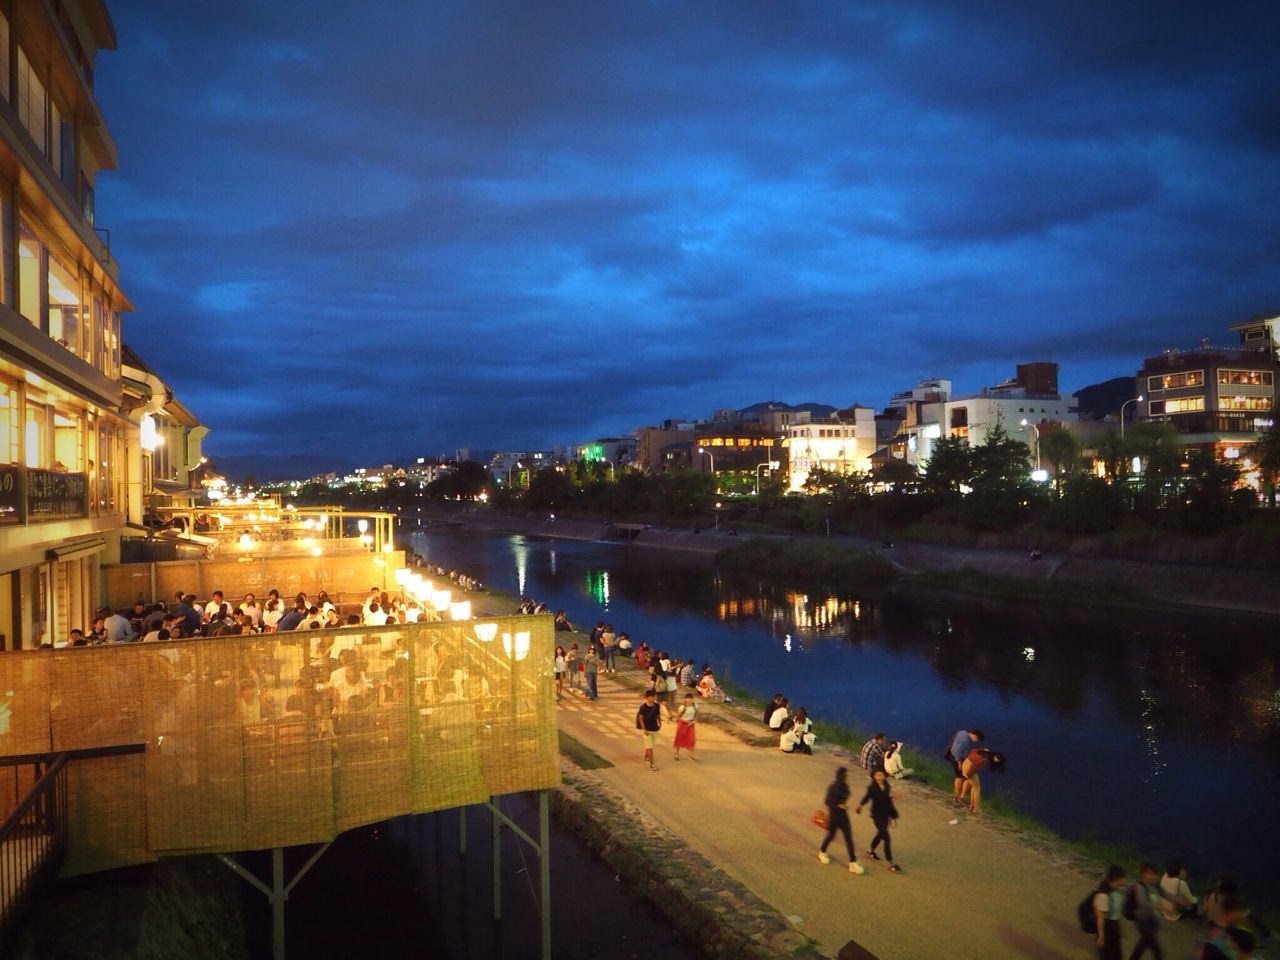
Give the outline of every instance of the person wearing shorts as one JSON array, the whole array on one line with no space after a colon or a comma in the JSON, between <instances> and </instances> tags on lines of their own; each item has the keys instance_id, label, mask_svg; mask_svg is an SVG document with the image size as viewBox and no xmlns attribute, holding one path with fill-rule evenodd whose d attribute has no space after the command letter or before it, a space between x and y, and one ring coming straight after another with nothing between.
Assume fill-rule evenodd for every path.
<instances>
[{"instance_id":1,"label":"person wearing shorts","mask_svg":"<svg viewBox=\"0 0 1280 960\"><path fill-rule=\"evenodd\" d=\"M655 692L648 689L645 693L645 700L639 707L636 717L636 729L641 732L644 745L644 757L653 771L657 770L654 758L654 751L657 735L660 729L662 720L662 707L657 703Z\"/></svg>"}]
</instances>

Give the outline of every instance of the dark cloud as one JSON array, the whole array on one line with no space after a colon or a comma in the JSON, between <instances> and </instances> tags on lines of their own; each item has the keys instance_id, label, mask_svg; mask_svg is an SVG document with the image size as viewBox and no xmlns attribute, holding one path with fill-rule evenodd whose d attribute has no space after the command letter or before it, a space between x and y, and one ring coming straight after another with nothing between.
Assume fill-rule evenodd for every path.
<instances>
[{"instance_id":1,"label":"dark cloud","mask_svg":"<svg viewBox=\"0 0 1280 960\"><path fill-rule=\"evenodd\" d=\"M376 461L468 447L562 444L770 397L875 405L922 376L951 376L964 391L1008 375L1019 360L1058 359L1068 388L1132 371L1145 355L1207 336L1225 343L1227 324L1277 304L1280 102L1271 46L1280 11L1264 3L1213 11L1200 5L955 3L433 3L229 2L212 7L116 0L120 50L99 58L98 95L120 147L121 169L100 178L97 205L136 309L125 335L211 427L214 453L323 453Z\"/></svg>"}]
</instances>

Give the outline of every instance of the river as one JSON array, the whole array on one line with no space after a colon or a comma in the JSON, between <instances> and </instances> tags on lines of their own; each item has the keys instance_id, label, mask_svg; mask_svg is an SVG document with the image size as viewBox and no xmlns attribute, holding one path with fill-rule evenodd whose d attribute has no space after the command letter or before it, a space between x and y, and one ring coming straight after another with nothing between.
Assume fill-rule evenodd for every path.
<instances>
[{"instance_id":1,"label":"river","mask_svg":"<svg viewBox=\"0 0 1280 960\"><path fill-rule=\"evenodd\" d=\"M599 619L677 657L711 663L719 674L765 697L779 690L819 719L868 730L883 729L890 737L939 756L956 728L983 728L987 745L1009 755L1009 771L985 787L1066 837L1127 844L1161 864L1176 856L1191 865L1192 890L1202 894L1220 871L1236 876L1251 903L1272 911L1280 901L1280 879L1264 851L1280 849L1280 819L1270 814L1280 787L1280 651L1273 619L1192 612L996 605L881 590L834 596L728 580L708 560L632 545L479 534L445 528L412 534L412 546L434 563L462 570L493 587L542 600L586 631Z\"/></svg>"}]
</instances>

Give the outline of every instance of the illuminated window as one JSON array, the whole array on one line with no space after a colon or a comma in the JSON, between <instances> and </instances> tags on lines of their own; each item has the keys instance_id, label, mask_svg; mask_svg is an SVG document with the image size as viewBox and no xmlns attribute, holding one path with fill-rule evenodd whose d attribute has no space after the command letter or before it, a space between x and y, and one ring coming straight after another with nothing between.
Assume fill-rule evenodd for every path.
<instances>
[{"instance_id":1,"label":"illuminated window","mask_svg":"<svg viewBox=\"0 0 1280 960\"><path fill-rule=\"evenodd\" d=\"M1220 369L1218 373L1218 383L1236 385L1272 385L1273 381L1272 371L1248 370Z\"/></svg>"},{"instance_id":2,"label":"illuminated window","mask_svg":"<svg viewBox=\"0 0 1280 960\"><path fill-rule=\"evenodd\" d=\"M1165 401L1164 413L1170 414L1205 411L1204 397L1189 397L1172 399Z\"/></svg>"},{"instance_id":3,"label":"illuminated window","mask_svg":"<svg viewBox=\"0 0 1280 960\"><path fill-rule=\"evenodd\" d=\"M54 429L54 469L77 473L82 472L84 465L84 430L83 417L78 413L66 410L56 410L53 417Z\"/></svg>"},{"instance_id":4,"label":"illuminated window","mask_svg":"<svg viewBox=\"0 0 1280 960\"><path fill-rule=\"evenodd\" d=\"M1246 411L1259 411L1264 412L1270 410L1273 404L1272 398L1267 397L1221 396L1219 400L1219 408L1223 410Z\"/></svg>"},{"instance_id":5,"label":"illuminated window","mask_svg":"<svg viewBox=\"0 0 1280 960\"><path fill-rule=\"evenodd\" d=\"M20 119L38 148L43 153L47 151L46 131L47 92L34 65L30 61L20 45L18 51L17 101L15 105Z\"/></svg>"},{"instance_id":6,"label":"illuminated window","mask_svg":"<svg viewBox=\"0 0 1280 960\"><path fill-rule=\"evenodd\" d=\"M1149 390L1156 391L1187 387L1204 386L1204 372L1200 370L1157 376L1148 377Z\"/></svg>"},{"instance_id":7,"label":"illuminated window","mask_svg":"<svg viewBox=\"0 0 1280 960\"><path fill-rule=\"evenodd\" d=\"M20 221L19 228L18 288L19 302L19 311L23 317L35 326L42 327L41 304L43 271L42 267L43 251L42 246L32 230L25 221Z\"/></svg>"},{"instance_id":8,"label":"illuminated window","mask_svg":"<svg viewBox=\"0 0 1280 960\"><path fill-rule=\"evenodd\" d=\"M16 389L7 382L0 381L0 462L15 465L20 462L22 433L18 417L18 395Z\"/></svg>"},{"instance_id":9,"label":"illuminated window","mask_svg":"<svg viewBox=\"0 0 1280 960\"><path fill-rule=\"evenodd\" d=\"M46 469L51 465L49 460L48 407L28 394L25 413L24 446L24 464L30 469Z\"/></svg>"},{"instance_id":10,"label":"illuminated window","mask_svg":"<svg viewBox=\"0 0 1280 960\"><path fill-rule=\"evenodd\" d=\"M69 268L56 256L51 253L47 255L48 267L49 335L75 354L80 355L80 315L81 303L78 279L75 271Z\"/></svg>"},{"instance_id":11,"label":"illuminated window","mask_svg":"<svg viewBox=\"0 0 1280 960\"><path fill-rule=\"evenodd\" d=\"M0 94L7 101L10 93L10 83L9 68L10 64L9 53L9 42L10 32L9 21L4 14L0 12Z\"/></svg>"}]
</instances>

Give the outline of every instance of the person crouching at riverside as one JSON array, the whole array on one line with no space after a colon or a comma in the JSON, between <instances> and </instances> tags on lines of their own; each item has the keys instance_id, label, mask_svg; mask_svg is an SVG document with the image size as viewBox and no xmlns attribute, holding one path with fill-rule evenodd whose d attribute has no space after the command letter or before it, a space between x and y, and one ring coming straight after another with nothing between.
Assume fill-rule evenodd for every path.
<instances>
[{"instance_id":1,"label":"person crouching at riverside","mask_svg":"<svg viewBox=\"0 0 1280 960\"><path fill-rule=\"evenodd\" d=\"M979 771L986 767L999 774L1004 774L1007 761L1003 754L984 748L977 748L969 752L961 766L961 770L964 780L961 792L961 802L967 792L970 798L969 803L970 813L977 814L980 808L981 783L979 777Z\"/></svg>"},{"instance_id":2,"label":"person crouching at riverside","mask_svg":"<svg viewBox=\"0 0 1280 960\"><path fill-rule=\"evenodd\" d=\"M848 768L840 767L836 772L834 781L827 789L824 800L828 813L827 833L818 852L818 859L824 864L830 864L830 857L826 852L829 844L838 830L843 834L849 858L848 871L860 875L866 870L857 862L851 827L847 809L847 803L851 792L847 782Z\"/></svg>"},{"instance_id":3,"label":"person crouching at riverside","mask_svg":"<svg viewBox=\"0 0 1280 960\"><path fill-rule=\"evenodd\" d=\"M648 689L645 693L645 700L639 707L636 717L636 729L641 731L644 744L644 751L643 758L649 765L651 770L657 771L654 756L654 750L657 734L660 730L662 709L656 700L654 691Z\"/></svg>"},{"instance_id":4,"label":"person crouching at riverside","mask_svg":"<svg viewBox=\"0 0 1280 960\"><path fill-rule=\"evenodd\" d=\"M984 740L983 730L958 730L954 736L943 758L952 764L954 775L954 803L963 804L962 790L966 779L962 769L963 762L974 745Z\"/></svg>"}]
</instances>

